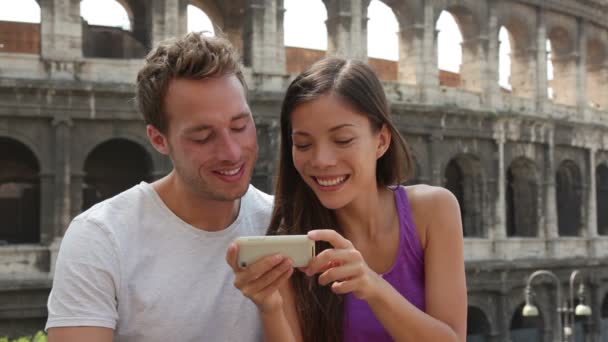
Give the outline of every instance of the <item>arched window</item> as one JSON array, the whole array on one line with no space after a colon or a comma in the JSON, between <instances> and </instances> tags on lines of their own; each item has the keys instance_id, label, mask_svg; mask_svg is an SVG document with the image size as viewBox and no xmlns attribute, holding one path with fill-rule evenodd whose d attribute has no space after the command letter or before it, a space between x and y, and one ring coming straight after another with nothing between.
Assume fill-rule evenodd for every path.
<instances>
[{"instance_id":1,"label":"arched window","mask_svg":"<svg viewBox=\"0 0 608 342\"><path fill-rule=\"evenodd\" d=\"M457 87L461 84L459 74L462 61L462 35L458 25L453 15L446 11L442 11L436 24L436 29L439 31L437 39L437 59L440 72L440 83L447 86L453 86Z\"/></svg>"},{"instance_id":2,"label":"arched window","mask_svg":"<svg viewBox=\"0 0 608 342\"><path fill-rule=\"evenodd\" d=\"M557 202L558 228L559 236L579 236L582 222L581 210L582 204L582 189L581 174L577 165L572 160L566 160L559 165L556 176L556 190Z\"/></svg>"},{"instance_id":3,"label":"arched window","mask_svg":"<svg viewBox=\"0 0 608 342\"><path fill-rule=\"evenodd\" d=\"M0 138L0 215L3 221L0 227L0 245L10 243L36 243L40 241L40 187L39 176L40 170L38 161L32 152L24 145L12 139Z\"/></svg>"},{"instance_id":4,"label":"arched window","mask_svg":"<svg viewBox=\"0 0 608 342\"><path fill-rule=\"evenodd\" d=\"M125 30L131 30L131 24L130 19L126 10L122 5L115 0L82 0L80 6L82 18L90 25L95 26L119 27Z\"/></svg>"},{"instance_id":5,"label":"arched window","mask_svg":"<svg viewBox=\"0 0 608 342\"><path fill-rule=\"evenodd\" d=\"M548 58L552 63L547 63L548 67L548 73L552 73L549 77L549 86L552 90L552 97L550 97L554 102L565 105L573 106L577 104L577 92L572 90L572 86L575 82L575 78L577 65L575 47L574 41L570 32L566 28L559 26L551 28L548 32L548 39L551 43L547 46Z\"/></svg>"},{"instance_id":6,"label":"arched window","mask_svg":"<svg viewBox=\"0 0 608 342\"><path fill-rule=\"evenodd\" d=\"M384 2L377 0L372 0L368 8L367 39L367 48L369 57L374 58L394 61L398 61L399 57L399 38L398 40L399 24L391 8L387 6Z\"/></svg>"},{"instance_id":7,"label":"arched window","mask_svg":"<svg viewBox=\"0 0 608 342\"><path fill-rule=\"evenodd\" d=\"M606 164L602 164L597 167L596 172L596 201L597 223L598 234L603 235L608 235L608 167Z\"/></svg>"},{"instance_id":8,"label":"arched window","mask_svg":"<svg viewBox=\"0 0 608 342\"><path fill-rule=\"evenodd\" d=\"M454 194L458 201L460 206L463 228L465 237L485 237L482 221L482 180L480 164L478 160L469 155L460 155L449 162L445 168L444 179L444 186Z\"/></svg>"},{"instance_id":9,"label":"arched window","mask_svg":"<svg viewBox=\"0 0 608 342\"><path fill-rule=\"evenodd\" d=\"M519 158L512 163L507 172L507 185L506 189L507 199L506 203L507 209L507 215L506 219L507 225L507 236L512 237L534 237L538 235L538 193L539 189L538 185L536 168L533 162L527 159Z\"/></svg>"},{"instance_id":10,"label":"arched window","mask_svg":"<svg viewBox=\"0 0 608 342\"><path fill-rule=\"evenodd\" d=\"M318 50L327 50L327 31L325 23L327 19L327 11L325 6L321 0L309 0L305 1L297 0L284 0L284 6L285 10L284 19L284 40L285 46L297 47Z\"/></svg>"},{"instance_id":11,"label":"arched window","mask_svg":"<svg viewBox=\"0 0 608 342\"><path fill-rule=\"evenodd\" d=\"M589 104L592 107L598 109L604 109L608 108L608 97L605 95L608 91L608 86L605 81L604 71L603 73L604 66L608 61L608 52L605 45L598 39L592 39L587 42L587 59L586 63L587 67L587 92Z\"/></svg>"},{"instance_id":12,"label":"arched window","mask_svg":"<svg viewBox=\"0 0 608 342\"><path fill-rule=\"evenodd\" d=\"M151 161L149 156L145 150L139 145L124 139L113 139L99 145L87 156L84 167L85 176L84 176L82 210L85 210L97 203L113 196L137 184L142 181L151 181Z\"/></svg>"},{"instance_id":13,"label":"arched window","mask_svg":"<svg viewBox=\"0 0 608 342\"><path fill-rule=\"evenodd\" d=\"M543 341L543 316L540 308L538 308L539 312L539 315L535 317L524 317L522 314L522 310L524 306L523 302L514 312L511 320L510 329L510 337L512 342L522 342Z\"/></svg>"},{"instance_id":14,"label":"arched window","mask_svg":"<svg viewBox=\"0 0 608 342\"><path fill-rule=\"evenodd\" d=\"M483 342L488 341L489 335L491 331L490 326L488 319L482 310L473 306L469 306L467 316L467 342Z\"/></svg>"},{"instance_id":15,"label":"arched window","mask_svg":"<svg viewBox=\"0 0 608 342\"><path fill-rule=\"evenodd\" d=\"M197 7L192 5L187 5L187 28L188 32L204 32L205 35L215 35L215 32L212 21L210 19L204 11Z\"/></svg>"},{"instance_id":16,"label":"arched window","mask_svg":"<svg viewBox=\"0 0 608 342\"><path fill-rule=\"evenodd\" d=\"M511 39L509 31L503 26L500 30L499 33L499 85L506 90L511 91L512 89L510 77L511 73Z\"/></svg>"}]
</instances>

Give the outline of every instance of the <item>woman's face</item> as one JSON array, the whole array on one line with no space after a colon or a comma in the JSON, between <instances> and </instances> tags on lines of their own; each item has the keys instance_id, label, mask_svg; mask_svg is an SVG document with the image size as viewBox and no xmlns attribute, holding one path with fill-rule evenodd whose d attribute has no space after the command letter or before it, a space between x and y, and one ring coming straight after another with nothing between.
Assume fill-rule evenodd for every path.
<instances>
[{"instance_id":1,"label":"woman's face","mask_svg":"<svg viewBox=\"0 0 608 342\"><path fill-rule=\"evenodd\" d=\"M376 162L384 153L390 144L390 132L385 126L378 132L373 132L369 119L336 95L325 95L315 100L298 105L291 115L293 144L292 148L293 160L295 167L305 182L314 192L324 206L330 209L341 209L361 196L369 195L376 187Z\"/></svg>"}]
</instances>

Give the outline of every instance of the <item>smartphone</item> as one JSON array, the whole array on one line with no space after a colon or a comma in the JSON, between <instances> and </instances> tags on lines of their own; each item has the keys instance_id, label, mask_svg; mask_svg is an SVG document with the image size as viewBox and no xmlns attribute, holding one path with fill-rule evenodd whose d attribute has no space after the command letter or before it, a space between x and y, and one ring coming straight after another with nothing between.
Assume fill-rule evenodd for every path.
<instances>
[{"instance_id":1,"label":"smartphone","mask_svg":"<svg viewBox=\"0 0 608 342\"><path fill-rule=\"evenodd\" d=\"M294 267L302 267L307 266L310 261L315 255L315 242L306 235L277 235L275 236L249 236L236 238L235 243L239 246L238 259L238 263L241 267L245 267L268 255L280 254L291 259Z\"/></svg>"}]
</instances>

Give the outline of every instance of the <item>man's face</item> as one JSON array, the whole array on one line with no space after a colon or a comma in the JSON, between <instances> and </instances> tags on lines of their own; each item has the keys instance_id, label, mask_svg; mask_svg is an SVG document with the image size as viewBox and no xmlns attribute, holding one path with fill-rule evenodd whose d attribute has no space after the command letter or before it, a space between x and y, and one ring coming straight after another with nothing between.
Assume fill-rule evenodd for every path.
<instances>
[{"instance_id":1,"label":"man's face","mask_svg":"<svg viewBox=\"0 0 608 342\"><path fill-rule=\"evenodd\" d=\"M168 125L165 137L168 148L168 153L172 160L177 175L190 190L207 199L221 201L231 201L242 197L246 192L250 182L257 157L258 149L255 125L244 94L244 89L235 75L230 75L202 80L175 79L170 82L164 104Z\"/></svg>"}]
</instances>

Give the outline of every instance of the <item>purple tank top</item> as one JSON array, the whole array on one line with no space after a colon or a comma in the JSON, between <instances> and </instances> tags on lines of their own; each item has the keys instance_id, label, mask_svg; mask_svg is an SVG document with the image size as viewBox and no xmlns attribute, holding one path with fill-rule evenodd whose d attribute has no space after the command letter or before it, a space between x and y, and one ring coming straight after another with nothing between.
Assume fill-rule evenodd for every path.
<instances>
[{"instance_id":1,"label":"purple tank top","mask_svg":"<svg viewBox=\"0 0 608 342\"><path fill-rule=\"evenodd\" d=\"M424 256L422 247L413 219L408 197L404 187L398 186L395 191L395 198L399 216L400 238L397 257L395 262L390 270L381 276L390 284L405 298L420 310L425 311L425 291ZM392 341L391 337L379 321L367 303L351 294L345 296L344 327L344 342L372 341L377 342Z\"/></svg>"}]
</instances>

